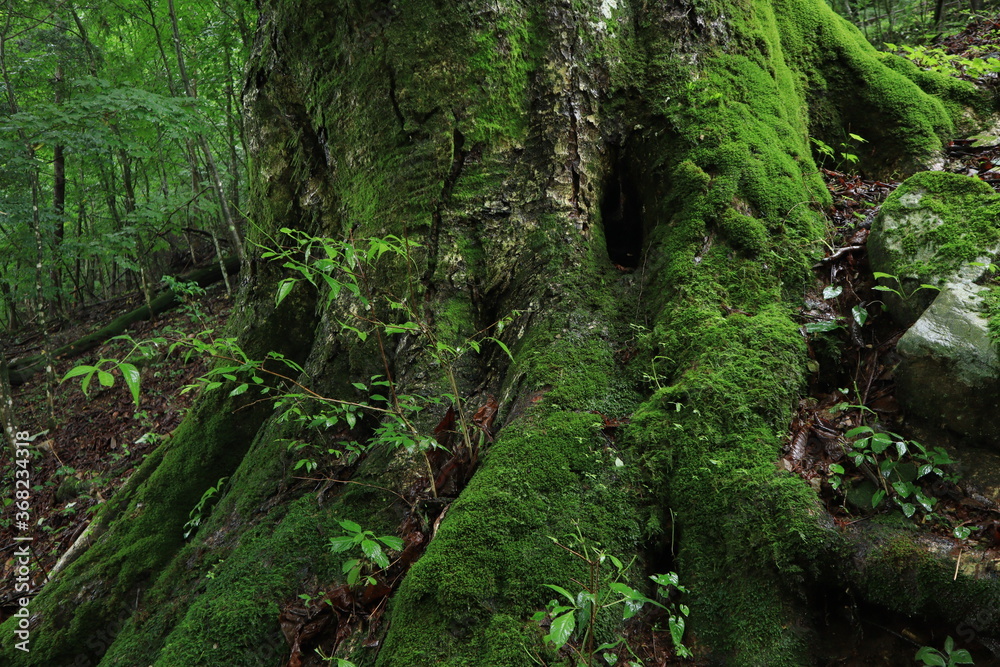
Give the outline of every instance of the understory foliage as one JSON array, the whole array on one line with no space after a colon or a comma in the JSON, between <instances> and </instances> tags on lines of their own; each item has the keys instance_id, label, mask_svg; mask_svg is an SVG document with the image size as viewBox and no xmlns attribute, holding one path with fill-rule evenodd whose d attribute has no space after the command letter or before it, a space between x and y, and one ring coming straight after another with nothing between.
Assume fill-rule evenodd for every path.
<instances>
[{"instance_id":1,"label":"understory foliage","mask_svg":"<svg viewBox=\"0 0 1000 667\"><path fill-rule=\"evenodd\" d=\"M222 208L238 208L246 196L246 159L236 93L252 35L253 10L244 3L221 0L211 3L161 0L100 3L91 8L46 0L4 0L0 7L0 161L4 173L0 195L0 330L14 330L32 321L38 308L48 309L52 318L139 288L154 297L162 274L214 256L213 236L226 254L237 253Z\"/></svg>"}]
</instances>

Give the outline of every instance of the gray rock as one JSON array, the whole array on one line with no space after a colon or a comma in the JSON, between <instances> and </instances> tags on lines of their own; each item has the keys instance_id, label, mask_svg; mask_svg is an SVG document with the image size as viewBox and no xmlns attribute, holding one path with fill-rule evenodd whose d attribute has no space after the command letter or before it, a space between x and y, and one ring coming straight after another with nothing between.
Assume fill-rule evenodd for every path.
<instances>
[{"instance_id":1,"label":"gray rock","mask_svg":"<svg viewBox=\"0 0 1000 667\"><path fill-rule=\"evenodd\" d=\"M988 263L1000 254L1000 233L985 246L981 240L990 235L980 233L969 225L967 213L959 207L949 207L944 204L954 192L935 192L936 180L946 180L950 190L967 188L964 199L969 199L972 207L976 207L977 199L985 202L998 198L989 186L976 179L950 174L926 172L907 180L888 199L874 222L867 246L870 264L874 272L889 274L895 278L879 278L879 284L897 291L882 293L886 308L895 320L904 326L911 326L937 297L937 289L950 281L965 284L984 280ZM958 241L969 241L963 248Z\"/></svg>"},{"instance_id":2,"label":"gray rock","mask_svg":"<svg viewBox=\"0 0 1000 667\"><path fill-rule=\"evenodd\" d=\"M1000 359L988 331L988 321L983 311L982 294L987 288L971 283L954 282L947 284L917 321L899 340L896 349L902 360L896 371L899 401L911 412L944 425L956 432L987 444L1000 445L1000 381Z\"/></svg>"},{"instance_id":3,"label":"gray rock","mask_svg":"<svg viewBox=\"0 0 1000 667\"><path fill-rule=\"evenodd\" d=\"M987 266L1000 255L1000 197L987 185L973 178L941 173L923 173L908 179L886 202L875 221L869 241L869 256L873 271L892 275L879 283L900 293L882 292L887 309L897 322L910 327L896 345L901 361L896 370L898 385L897 398L912 416L924 419L985 445L1000 447L1000 360L995 343L991 340L984 298L989 288L979 284L987 280Z\"/></svg>"}]
</instances>

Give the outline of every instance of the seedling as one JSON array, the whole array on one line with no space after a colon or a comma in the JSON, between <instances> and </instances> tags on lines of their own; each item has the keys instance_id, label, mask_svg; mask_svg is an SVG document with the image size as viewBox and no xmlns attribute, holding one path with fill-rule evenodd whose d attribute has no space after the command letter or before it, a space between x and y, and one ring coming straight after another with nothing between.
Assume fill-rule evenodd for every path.
<instances>
[{"instance_id":1,"label":"seedling","mask_svg":"<svg viewBox=\"0 0 1000 667\"><path fill-rule=\"evenodd\" d=\"M919 661L926 667L953 667L957 665L968 664L975 664L970 653L964 649L955 649L954 644L954 640L949 636L945 639L944 652L938 650L931 647L925 646L919 649L914 658Z\"/></svg>"},{"instance_id":2,"label":"seedling","mask_svg":"<svg viewBox=\"0 0 1000 667\"><path fill-rule=\"evenodd\" d=\"M626 564L616 557L589 546L576 525L576 532L570 535L576 549L563 545L555 537L550 537L554 543L585 563L589 574L588 583L577 582L583 588L575 596L563 587L552 584L543 584L564 598L550 600L545 609L534 614L532 620L539 623L550 618L549 632L543 637L544 642L550 644L557 650L567 646L574 637L578 644L570 647L575 655L577 665L589 667L597 654L602 654L607 664L616 664L619 656L609 652L625 643L623 638L594 647L597 618L602 610L622 604L622 620L632 618L645 604L651 604L669 612L669 627L676 654L680 657L692 657L692 652L682 644L686 618L691 610L684 604L664 604L647 597L624 582L635 559ZM687 589L680 585L677 573L666 573L649 576L666 600L668 593L675 590L687 594ZM610 570L610 577L606 579L601 567Z\"/></svg>"},{"instance_id":3,"label":"seedling","mask_svg":"<svg viewBox=\"0 0 1000 667\"><path fill-rule=\"evenodd\" d=\"M338 522L344 531L344 536L330 538L329 543L330 550L336 554L360 548L362 556L345 561L342 565L342 572L347 575L348 586L355 586L362 577L367 585L373 585L377 582L372 573L362 576L363 571L372 571L376 565L381 570L387 569L391 564L382 547L395 551L401 551L403 547L403 540L394 536L384 536L376 537L372 531L365 530L357 523L347 520L339 520Z\"/></svg>"}]
</instances>

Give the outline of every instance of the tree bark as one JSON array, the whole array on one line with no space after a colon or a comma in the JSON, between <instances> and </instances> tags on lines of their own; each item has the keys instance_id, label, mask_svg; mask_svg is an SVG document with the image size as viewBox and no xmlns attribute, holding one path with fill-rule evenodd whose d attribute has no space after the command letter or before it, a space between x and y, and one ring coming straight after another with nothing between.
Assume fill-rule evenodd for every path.
<instances>
[{"instance_id":1,"label":"tree bark","mask_svg":"<svg viewBox=\"0 0 1000 667\"><path fill-rule=\"evenodd\" d=\"M781 438L804 382L805 344L794 317L825 231L821 212L830 200L809 151L809 135L833 142L847 130L865 136L877 149L865 166L876 173L930 164L955 125L947 107L906 75L955 102L975 97L967 87L920 75L876 51L821 0L733 2L512 2L396 3L273 0L264 4L244 92L251 171L252 260L245 266L231 330L252 359L274 350L304 364L300 382L329 399L362 401L353 383L391 376L396 396L443 397L413 420L423 437L444 437L451 404L473 414L495 397L499 412L470 481L447 474L445 457L421 456L373 437L384 424L370 414L335 434L306 429L260 400L207 392L182 427L140 471L145 480L118 495L106 510L108 530L34 601L33 660L48 664L221 665L320 664L310 651L291 653L279 625L303 610L298 596L343 589L342 558L327 546L348 519L379 535L403 534L419 561L381 582L392 590L389 605L331 626L314 640L361 665L526 665L557 661L530 617L553 596L546 583L577 591L586 568L549 538L575 534L626 562L634 554L645 573L675 570L691 592L690 630L698 652L727 665L807 665L819 660L825 595L847 589L890 610L957 624L972 616L995 628L998 582L962 573L952 582L952 564L918 547L906 531L837 529L809 484L776 468ZM365 328L399 310L370 311L349 289L333 295L298 285L279 305L274 295L290 273L258 248L290 244L280 229L357 242L391 234L420 244L404 259L364 267L362 296L374 303L389 294L420 323L420 334ZM220 500L190 543L180 537L192 506L223 476L230 478ZM485 341L480 352L442 361L441 346L454 351L482 330L497 336L513 354ZM351 439L376 445L358 463L326 454L332 442ZM296 443L322 451L313 476L296 469ZM610 614L599 617L599 641L612 640L621 622ZM29 663L5 645L0 653L12 666ZM346 593L361 610L369 590ZM343 324L369 333L363 342ZM451 443L456 456L474 449Z\"/></svg>"}]
</instances>

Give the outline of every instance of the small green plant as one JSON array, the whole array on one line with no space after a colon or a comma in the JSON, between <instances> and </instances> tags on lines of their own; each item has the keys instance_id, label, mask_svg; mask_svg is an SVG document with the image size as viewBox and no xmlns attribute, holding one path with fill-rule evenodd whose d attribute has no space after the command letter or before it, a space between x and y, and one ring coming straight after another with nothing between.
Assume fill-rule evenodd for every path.
<instances>
[{"instance_id":1,"label":"small green plant","mask_svg":"<svg viewBox=\"0 0 1000 667\"><path fill-rule=\"evenodd\" d=\"M855 152L860 145L868 141L862 137L853 133L848 133L848 141L841 142L836 150L829 145L817 138L810 137L810 141L816 147L816 151L822 156L820 163L821 168L826 163L826 159L836 159L833 171L839 171L845 162L856 165L859 161L859 157Z\"/></svg>"},{"instance_id":2,"label":"small green plant","mask_svg":"<svg viewBox=\"0 0 1000 667\"><path fill-rule=\"evenodd\" d=\"M871 500L872 508L878 508L888 497L909 519L920 509L927 513L932 512L937 499L924 494L917 480L931 474L947 479L951 479L940 466L954 463L946 451L939 447L929 449L918 442L905 439L895 433L877 432L870 426L859 426L845 433L846 438L856 438L846 454L856 467L878 482L879 487L874 493ZM839 490L843 484L844 466L832 463L829 467L831 487Z\"/></svg>"},{"instance_id":3,"label":"small green plant","mask_svg":"<svg viewBox=\"0 0 1000 667\"><path fill-rule=\"evenodd\" d=\"M395 551L403 551L403 540L394 536L377 536L371 531L365 530L357 523L347 520L338 521L345 534L341 536L330 538L329 547L332 552L341 553L354 549L360 549L361 556L345 561L342 565L342 572L347 575L348 586L355 586L361 578L369 585L374 585L376 581L373 570L375 565L381 570L387 569L391 562L382 547ZM371 572L362 577L364 571Z\"/></svg>"},{"instance_id":4,"label":"small green plant","mask_svg":"<svg viewBox=\"0 0 1000 667\"><path fill-rule=\"evenodd\" d=\"M221 489L228 479L228 476L219 479L215 486L211 487L205 491L200 499L193 509L189 513L189 520L185 523L184 528L183 538L186 539L199 527L208 514L207 506L211 500Z\"/></svg>"},{"instance_id":5,"label":"small green plant","mask_svg":"<svg viewBox=\"0 0 1000 667\"><path fill-rule=\"evenodd\" d=\"M919 67L926 70L939 72L951 76L976 80L1000 73L1000 60L995 57L977 57L967 58L958 54L949 54L943 48L920 45L898 45L886 42L884 46L892 51L903 51L899 54ZM978 48L988 52L996 52L996 45L984 45Z\"/></svg>"},{"instance_id":6,"label":"small green plant","mask_svg":"<svg viewBox=\"0 0 1000 667\"><path fill-rule=\"evenodd\" d=\"M205 321L205 315L200 305L200 300L207 292L196 281L182 281L165 274L161 280L168 289L172 291L181 302L179 310L187 315L190 321L197 323Z\"/></svg>"},{"instance_id":7,"label":"small green plant","mask_svg":"<svg viewBox=\"0 0 1000 667\"><path fill-rule=\"evenodd\" d=\"M575 655L577 665L591 667L596 656L601 655L607 664L612 665L618 662L619 656L611 651L626 643L623 638L595 646L596 625L599 614L604 610L618 605L622 605L622 620L632 618L647 603L669 612L669 629L677 657L691 657L691 653L682 642L689 609L685 604L662 603L645 596L625 583L634 560L626 564L614 556L588 545L576 525L576 532L570 535L576 548L571 548L552 538L554 543L585 563L589 574L587 583L577 582L583 588L575 596L563 587L552 584L543 584L564 598L551 600L544 611L536 612L532 618L536 623L550 620L549 631L542 639L558 650L568 645ZM687 593L687 589L680 585L677 573L650 575L664 601L672 591ZM569 644L575 638L576 645Z\"/></svg>"},{"instance_id":8,"label":"small green plant","mask_svg":"<svg viewBox=\"0 0 1000 667\"><path fill-rule=\"evenodd\" d=\"M140 400L140 374L136 366L128 362L102 358L95 365L88 365L82 364L74 367L62 378L61 382L76 377L83 376L81 388L86 396L90 385L96 374L100 386L111 388L114 384L114 377L112 371L117 370L122 376L132 395L134 403L138 408Z\"/></svg>"},{"instance_id":9,"label":"small green plant","mask_svg":"<svg viewBox=\"0 0 1000 667\"><path fill-rule=\"evenodd\" d=\"M225 563L225 559L221 559L214 563L204 577L211 580L216 578L218 568Z\"/></svg>"},{"instance_id":10,"label":"small green plant","mask_svg":"<svg viewBox=\"0 0 1000 667\"><path fill-rule=\"evenodd\" d=\"M940 287L928 284L922 284L911 291L907 292L903 289L902 282L897 276L881 272L873 272L873 277L877 279L886 279L896 282L898 289L884 285L875 285L872 289L878 291L893 293L903 300L907 300L919 291L925 289L939 291Z\"/></svg>"},{"instance_id":11,"label":"small green plant","mask_svg":"<svg viewBox=\"0 0 1000 667\"><path fill-rule=\"evenodd\" d=\"M964 649L955 649L954 640L949 636L945 639L944 652L928 646L921 647L916 653L915 657L924 667L953 667L957 665L970 664L975 664L970 653Z\"/></svg>"}]
</instances>

